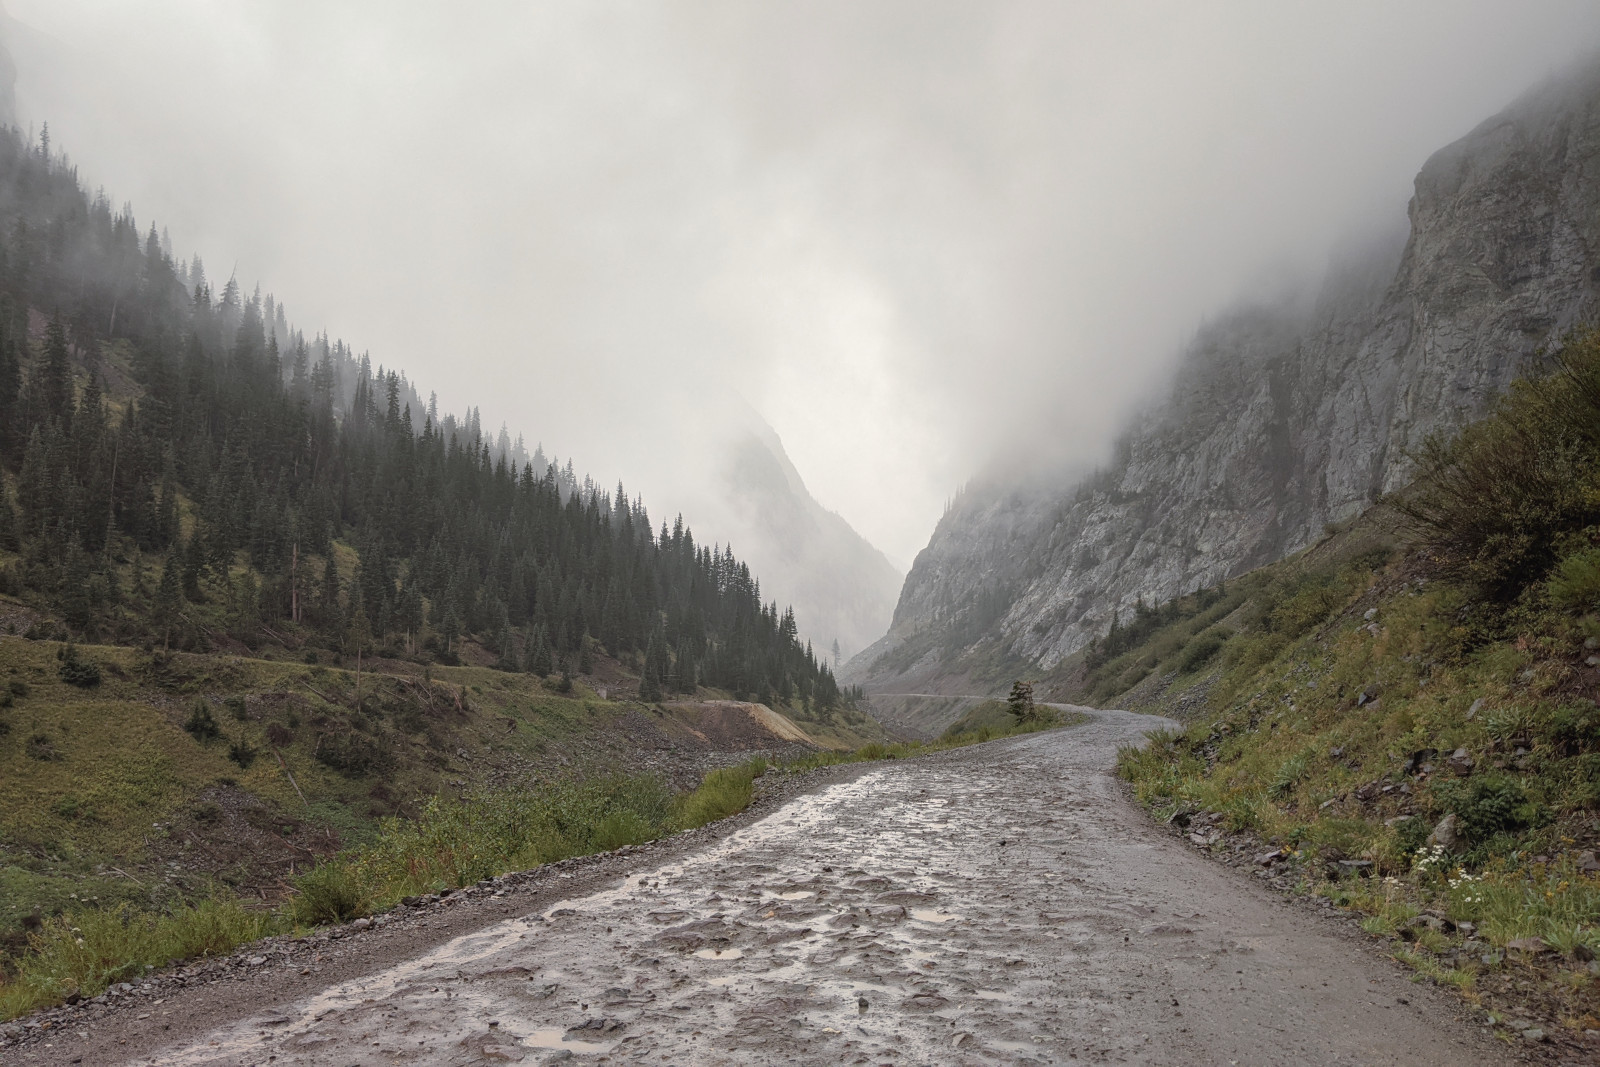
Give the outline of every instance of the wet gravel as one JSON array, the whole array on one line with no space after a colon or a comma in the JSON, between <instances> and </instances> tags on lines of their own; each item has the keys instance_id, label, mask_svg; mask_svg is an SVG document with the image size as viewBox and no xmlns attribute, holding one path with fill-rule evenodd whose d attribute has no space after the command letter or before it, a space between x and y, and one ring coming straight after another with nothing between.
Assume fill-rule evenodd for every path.
<instances>
[{"instance_id":1,"label":"wet gravel","mask_svg":"<svg viewBox=\"0 0 1600 1067\"><path fill-rule=\"evenodd\" d=\"M342 939L256 946L239 979L169 992L135 1018L109 1015L88 1038L45 1045L37 1035L10 1053L15 1062L352 1065L409 1063L942 1064L1038 1063L1473 1064L1508 1060L1452 998L1413 983L1331 921L1288 906L1263 887L1192 852L1137 810L1109 773L1116 749L1160 720L1118 712L1096 712L1087 725L896 763L863 765L777 786L779 792L730 834L705 831L656 846L485 885L454 904L434 902Z\"/></svg>"}]
</instances>

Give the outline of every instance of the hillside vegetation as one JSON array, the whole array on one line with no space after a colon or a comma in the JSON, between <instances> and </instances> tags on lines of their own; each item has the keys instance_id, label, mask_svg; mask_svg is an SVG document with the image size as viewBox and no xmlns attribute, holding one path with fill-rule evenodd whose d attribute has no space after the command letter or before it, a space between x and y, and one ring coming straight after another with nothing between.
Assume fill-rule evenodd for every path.
<instances>
[{"instance_id":1,"label":"hillside vegetation","mask_svg":"<svg viewBox=\"0 0 1600 1067\"><path fill-rule=\"evenodd\" d=\"M1546 1009L1570 1027L1600 1028L1600 709L1600 334L1587 330L1571 336L1538 378L1519 383L1487 418L1425 448L1413 487L1297 557L1137 616L1058 672L1052 683L1073 695L1173 714L1187 724L1121 756L1121 770L1157 815L1194 829L1194 840L1217 850L1242 849L1258 837L1281 847L1266 863L1290 862L1305 886L1369 913L1368 930L1395 939L1396 953L1419 969L1513 1015Z\"/></svg>"},{"instance_id":2,"label":"hillside vegetation","mask_svg":"<svg viewBox=\"0 0 1600 1067\"><path fill-rule=\"evenodd\" d=\"M756 700L782 712L821 745L854 748L886 736L802 640L793 613L763 599L758 578L727 547L700 544L681 520L657 526L620 484L612 493L482 430L475 412L458 419L421 400L410 382L342 343L294 330L282 305L229 279L216 291L199 261L177 259L161 234L84 189L64 156L0 130L0 991L15 1011L63 995L15 985L39 969L45 931L138 921L168 931L171 954L219 950L267 923L325 918L308 900L330 859L384 841L414 844L467 797L486 817L522 796L527 834L504 834L490 865L538 862L672 829L705 771L736 751L784 747L766 732L709 742L667 697ZM491 860L439 862L417 857L414 883L455 885ZM96 974L125 969L138 954L124 944Z\"/></svg>"}]
</instances>

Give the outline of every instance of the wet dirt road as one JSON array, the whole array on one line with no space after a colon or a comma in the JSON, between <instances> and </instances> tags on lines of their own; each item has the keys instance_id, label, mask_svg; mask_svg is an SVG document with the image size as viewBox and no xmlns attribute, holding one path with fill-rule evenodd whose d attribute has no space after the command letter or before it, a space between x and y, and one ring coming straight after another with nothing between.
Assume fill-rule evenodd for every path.
<instances>
[{"instance_id":1,"label":"wet dirt road","mask_svg":"<svg viewBox=\"0 0 1600 1067\"><path fill-rule=\"evenodd\" d=\"M1099 711L1085 726L888 765L799 798L708 848L630 875L621 884L462 936L414 958L134 1062L171 1064L463 1064L517 1062L697 1064L965 1064L1109 1062L1161 1064L1465 1064L1501 1062L1501 1055L1461 1020L1454 1000L1413 983L1337 926L1196 855L1148 821L1108 773L1116 748L1160 720Z\"/></svg>"}]
</instances>

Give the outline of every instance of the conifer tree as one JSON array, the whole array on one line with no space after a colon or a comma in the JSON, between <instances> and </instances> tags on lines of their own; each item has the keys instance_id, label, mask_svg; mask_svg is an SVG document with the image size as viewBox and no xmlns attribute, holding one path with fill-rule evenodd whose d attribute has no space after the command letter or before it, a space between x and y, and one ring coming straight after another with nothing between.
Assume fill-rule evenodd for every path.
<instances>
[{"instance_id":1,"label":"conifer tree","mask_svg":"<svg viewBox=\"0 0 1600 1067\"><path fill-rule=\"evenodd\" d=\"M0 550L15 552L21 547L21 543L15 514L4 486L0 484Z\"/></svg>"},{"instance_id":2,"label":"conifer tree","mask_svg":"<svg viewBox=\"0 0 1600 1067\"><path fill-rule=\"evenodd\" d=\"M164 652L169 647L171 631L178 621L182 606L182 590L177 551L172 551L167 554L153 604L153 615L155 624L160 633Z\"/></svg>"},{"instance_id":3,"label":"conifer tree","mask_svg":"<svg viewBox=\"0 0 1600 1067\"><path fill-rule=\"evenodd\" d=\"M58 316L47 327L44 349L31 384L43 419L55 419L63 432L69 431L73 413L74 389L65 327Z\"/></svg>"}]
</instances>

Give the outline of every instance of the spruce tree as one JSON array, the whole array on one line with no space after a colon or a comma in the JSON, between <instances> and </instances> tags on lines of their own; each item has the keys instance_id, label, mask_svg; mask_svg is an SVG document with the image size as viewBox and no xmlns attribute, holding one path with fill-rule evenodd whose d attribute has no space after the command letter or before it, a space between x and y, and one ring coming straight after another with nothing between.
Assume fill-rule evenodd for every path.
<instances>
[{"instance_id":1,"label":"spruce tree","mask_svg":"<svg viewBox=\"0 0 1600 1067\"><path fill-rule=\"evenodd\" d=\"M10 501L9 495L0 483L0 550L15 552L20 549L21 543L16 517Z\"/></svg>"},{"instance_id":2,"label":"spruce tree","mask_svg":"<svg viewBox=\"0 0 1600 1067\"><path fill-rule=\"evenodd\" d=\"M182 607L183 594L178 561L178 553L175 549L167 554L159 584L157 588L153 606L154 623L161 634L163 651L169 647L171 630L177 623Z\"/></svg>"},{"instance_id":3,"label":"spruce tree","mask_svg":"<svg viewBox=\"0 0 1600 1067\"><path fill-rule=\"evenodd\" d=\"M74 393L72 371L65 327L58 315L47 327L45 345L31 385L43 420L54 419L64 432L69 430L73 414Z\"/></svg>"}]
</instances>

